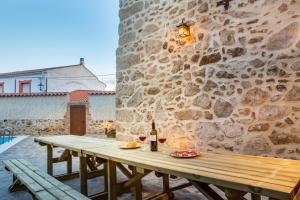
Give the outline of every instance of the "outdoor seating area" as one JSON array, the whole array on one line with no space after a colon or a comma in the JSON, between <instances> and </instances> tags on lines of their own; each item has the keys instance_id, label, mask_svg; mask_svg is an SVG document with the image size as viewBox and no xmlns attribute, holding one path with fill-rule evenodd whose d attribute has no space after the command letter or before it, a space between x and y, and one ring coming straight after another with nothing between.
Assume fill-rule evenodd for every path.
<instances>
[{"instance_id":1,"label":"outdoor seating area","mask_svg":"<svg viewBox=\"0 0 300 200\"><path fill-rule=\"evenodd\" d=\"M0 58L0 200L205 200L300 200L300 0L118 0L100 1L23 0L17 3L11 0L0 5L0 22L4 19L2 35L5 40ZM29 68L26 65L43 67Z\"/></svg>"},{"instance_id":2,"label":"outdoor seating area","mask_svg":"<svg viewBox=\"0 0 300 200\"><path fill-rule=\"evenodd\" d=\"M4 161L5 168L13 174L13 181L8 191L12 192L26 188L33 197L37 199L103 199L116 200L118 196L124 193L134 193L133 198L139 200L176 199L175 191L190 187L194 187L208 199L221 200L226 199L230 200L243 199L246 195L255 200L265 196L279 200L298 200L300 195L299 186L300 178L298 174L300 167L300 162L298 161L223 153L204 152L196 158L181 160L177 158L173 158L169 155L174 149L163 146L156 152L152 152L147 147L134 150L119 149L125 143L116 140L91 137L73 136L50 136L46 137L35 137L35 142L48 150L44 158L47 162L47 174L24 159L13 159ZM147 176L152 172L161 179L162 183L161 191L151 194L143 195L143 178ZM79 177L80 182L80 191L83 195L58 180L70 180ZM52 177L56 162L65 164L65 172ZM170 187L170 180L172 176L184 178L186 182ZM79 171L74 171L72 163L72 157L79 157ZM103 176L102 183L94 184L88 184L88 180ZM92 187L103 188L103 191L93 194L88 191ZM55 148L63 149L56 158L53 153ZM118 183L120 171L126 179ZM213 188L218 188L225 197L216 192Z\"/></svg>"}]
</instances>

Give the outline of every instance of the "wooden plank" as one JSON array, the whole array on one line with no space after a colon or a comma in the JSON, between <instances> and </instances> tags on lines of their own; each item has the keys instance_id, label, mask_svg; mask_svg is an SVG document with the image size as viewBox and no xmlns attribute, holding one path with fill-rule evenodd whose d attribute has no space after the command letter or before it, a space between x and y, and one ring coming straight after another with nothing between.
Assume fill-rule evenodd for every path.
<instances>
[{"instance_id":1,"label":"wooden plank","mask_svg":"<svg viewBox=\"0 0 300 200\"><path fill-rule=\"evenodd\" d=\"M107 192L108 190L108 178L109 174L108 170L107 161L102 165L104 165L103 168L105 174L104 175L104 192Z\"/></svg>"},{"instance_id":2,"label":"wooden plank","mask_svg":"<svg viewBox=\"0 0 300 200\"><path fill-rule=\"evenodd\" d=\"M255 187L254 190L256 190Z\"/></svg>"},{"instance_id":3,"label":"wooden plank","mask_svg":"<svg viewBox=\"0 0 300 200\"><path fill-rule=\"evenodd\" d=\"M286 185L287 183L287 181L292 182L292 184L293 186L298 179L297 180L295 179L290 179L288 180L280 181L281 184ZM178 166L179 165L184 167L188 167L188 166L184 164L186 163L181 163L179 160L176 165ZM219 169L221 173L222 172L223 173L224 169L224 167ZM268 182L274 183L276 179L274 181L273 176L272 178L273 179ZM172 160L165 161L164 159L163 161L159 160L162 162L169 162ZM248 179L249 175L246 174L241 176L246 176ZM244 171L238 171L237 174L239 174L243 172ZM266 180L267 180L265 175L265 177L263 177L264 182ZM255 180L259 179L259 177L255 177ZM214 166L210 165L211 167L209 168L214 168ZM147 159L151 161L151 158ZM230 170L228 173L232 173ZM208 169L210 170L215 170L213 169ZM277 174L273 175L275 174L271 175L274 176ZM191 166L194 167L195 165ZM198 169L198 165L195 166L197 166ZM227 173L226 170L225 173ZM263 176L263 174L260 175ZM274 177L274 179L275 178L277 177ZM138 155L137 157L139 157ZM208 168L208 166L206 167ZM222 171L220 170L222 169Z\"/></svg>"},{"instance_id":4,"label":"wooden plank","mask_svg":"<svg viewBox=\"0 0 300 200\"><path fill-rule=\"evenodd\" d=\"M23 185L22 185L20 181L16 178L16 179L13 180L13 182L9 187L8 191L10 192L21 191L26 189L27 188Z\"/></svg>"},{"instance_id":5,"label":"wooden plank","mask_svg":"<svg viewBox=\"0 0 300 200\"><path fill-rule=\"evenodd\" d=\"M40 185L36 183L36 181L29 176L20 169L18 165L14 164L14 160L10 160L9 163L7 162L4 164L8 164L7 167L9 167L10 170L17 178L19 180L29 189L33 192L36 192L44 190L44 188L40 186Z\"/></svg>"},{"instance_id":6,"label":"wooden plank","mask_svg":"<svg viewBox=\"0 0 300 200\"><path fill-rule=\"evenodd\" d=\"M104 159L109 159L118 162L146 169L183 177L197 181L215 184L233 189L262 194L284 200L289 199L294 196L293 192L300 180L299 172L300 168L300 161L296 161L292 160L232 154L226 154L203 152L199 158L183 160L175 159L168 156L169 152L175 150L170 148L165 148L160 152L148 152L137 149L128 151L120 150L119 145L124 143L118 141L85 137L63 136L55 136L51 137L42 138L38 141L45 143L67 148L71 150L74 149L78 152L82 152L92 156L97 156Z\"/></svg>"},{"instance_id":7,"label":"wooden plank","mask_svg":"<svg viewBox=\"0 0 300 200\"><path fill-rule=\"evenodd\" d=\"M235 200L239 199L242 200L246 200L246 199L242 197L247 193L245 192L244 192L236 190L225 188L223 189L225 190L223 190L227 199L230 200Z\"/></svg>"},{"instance_id":8,"label":"wooden plank","mask_svg":"<svg viewBox=\"0 0 300 200\"><path fill-rule=\"evenodd\" d=\"M92 157L91 156L87 156L87 165L91 172L92 171L96 171L97 169L97 167L96 167L94 162L92 162Z\"/></svg>"},{"instance_id":9,"label":"wooden plank","mask_svg":"<svg viewBox=\"0 0 300 200\"><path fill-rule=\"evenodd\" d=\"M159 193L146 197L145 200L168 200L173 198L169 198L168 194L167 194L163 192L159 192Z\"/></svg>"},{"instance_id":10,"label":"wooden plank","mask_svg":"<svg viewBox=\"0 0 300 200\"><path fill-rule=\"evenodd\" d=\"M121 163L117 163L117 166L120 171L128 178L131 178L132 176L132 175L127 168L122 165Z\"/></svg>"},{"instance_id":11,"label":"wooden plank","mask_svg":"<svg viewBox=\"0 0 300 200\"><path fill-rule=\"evenodd\" d=\"M223 170L217 171L213 169L194 166L181 164L175 163L171 161L171 162L159 159L143 158L143 163L139 163L143 165L142 166L149 163L149 166L154 166L160 168L160 167L164 168L166 167L171 168L175 168L181 169L187 172L191 170L196 170L199 172L204 172L212 174L215 176L217 175L224 176L224 173L228 174L227 175L232 177L233 174L231 172L227 172ZM118 156L117 151L115 154L116 154L114 159L118 162L124 162L125 160L129 161L135 161L135 163L140 162L140 157L139 155L135 156L134 155L126 154L126 159L122 156ZM249 178L252 179L252 184L257 183L257 179L246 175L244 174L237 173L235 178L238 179L242 178L246 178L245 181L249 180ZM283 184L282 188L284 188L287 183L282 181L281 183ZM267 181L266 184L272 185L273 183L270 179L269 184ZM267 179L266 178L261 181L264 182L269 179ZM101 149L101 153L105 153L103 149ZM112 155L113 153L109 153ZM127 163L125 164L129 164L131 163ZM261 183L258 184L261 185ZM290 191L290 189L287 190Z\"/></svg>"},{"instance_id":12,"label":"wooden plank","mask_svg":"<svg viewBox=\"0 0 300 200\"><path fill-rule=\"evenodd\" d=\"M69 173L57 175L56 174L55 178L60 181L68 180L80 177L80 173L78 172L71 172L73 173Z\"/></svg>"},{"instance_id":13,"label":"wooden plank","mask_svg":"<svg viewBox=\"0 0 300 200\"><path fill-rule=\"evenodd\" d=\"M53 188L46 191L48 192L53 196L58 199L69 200L73 200L73 198L68 195L68 194L63 191L60 190L60 188Z\"/></svg>"},{"instance_id":14,"label":"wooden plank","mask_svg":"<svg viewBox=\"0 0 300 200\"><path fill-rule=\"evenodd\" d=\"M236 163L228 165L223 165L222 162L223 161L217 162L218 161L212 162L205 161L206 157L200 157L199 159L195 159L177 160L178 164L198 166L209 167L220 170L224 170L225 167L227 169L225 170L230 170L233 172L242 173L240 172L250 175L254 175L264 177L267 175L273 176L276 180L276 177L280 177L280 180L293 181L295 181L299 179L299 178L294 172L289 174L285 173L280 174L280 172L285 168L276 166L267 170L262 171L258 170L257 171L254 169L262 169L258 167L256 163L255 166L256 167L249 165L240 166L244 164L242 163L240 164ZM169 155L160 155L159 157L164 160L172 162L172 158L169 157ZM157 155L147 155L147 158L152 159L158 158L157 157ZM137 151L133 153L138 156L143 154L142 153L142 152ZM276 174L274 175L274 170L276 170ZM290 175L294 177L285 177Z\"/></svg>"},{"instance_id":15,"label":"wooden plank","mask_svg":"<svg viewBox=\"0 0 300 200\"><path fill-rule=\"evenodd\" d=\"M237 175L246 179L259 181L271 183L278 183L276 184L290 187L288 186L294 186L296 181L299 181L297 179L279 180L273 179L273 177L277 174L273 174L272 177L269 178L265 176L264 178L262 173L261 176L256 176L256 177L246 174L242 174L242 171L234 172L236 171L227 171L227 169L221 168L223 169L221 172L221 169L215 169L215 166L211 166L210 168L206 167L199 167L198 165L188 166L186 164L179 161L174 165L182 167L187 167L193 169L205 170L205 171L217 173L222 173L220 174L225 175L235 176ZM164 159L166 160L161 160L157 161L160 162L162 164L171 164L172 160L168 160ZM153 161L153 159L151 158L147 158L143 160Z\"/></svg>"},{"instance_id":16,"label":"wooden plank","mask_svg":"<svg viewBox=\"0 0 300 200\"><path fill-rule=\"evenodd\" d=\"M36 199L43 200L56 200L58 199L49 193L50 192L44 191L40 191L34 194L36 198Z\"/></svg>"},{"instance_id":17,"label":"wooden plank","mask_svg":"<svg viewBox=\"0 0 300 200\"><path fill-rule=\"evenodd\" d=\"M109 173L108 180L108 200L117 200L117 194L116 187L117 183L116 170L116 162L109 160L107 162L108 175Z\"/></svg>"},{"instance_id":18,"label":"wooden plank","mask_svg":"<svg viewBox=\"0 0 300 200\"><path fill-rule=\"evenodd\" d=\"M257 194L253 194L252 192L251 196L251 200L261 200L261 196Z\"/></svg>"},{"instance_id":19,"label":"wooden plank","mask_svg":"<svg viewBox=\"0 0 300 200\"><path fill-rule=\"evenodd\" d=\"M103 193L93 194L95 195L90 195L89 198L93 200L107 200L108 198L108 193L106 192L101 192Z\"/></svg>"},{"instance_id":20,"label":"wooden plank","mask_svg":"<svg viewBox=\"0 0 300 200\"><path fill-rule=\"evenodd\" d=\"M88 199L80 194L80 193L70 188L69 186L65 185L54 178L41 171L28 162L24 160L20 159L14 159L9 161L5 161L4 164L14 173L17 178L21 182L29 189L32 194L36 196L36 199L62 199L66 200L81 199Z\"/></svg>"},{"instance_id":21,"label":"wooden plank","mask_svg":"<svg viewBox=\"0 0 300 200\"><path fill-rule=\"evenodd\" d=\"M52 145L49 145L48 143L47 148L47 173L52 176L53 176L53 149Z\"/></svg>"},{"instance_id":22,"label":"wooden plank","mask_svg":"<svg viewBox=\"0 0 300 200\"><path fill-rule=\"evenodd\" d=\"M59 158L60 161L66 161L70 154L70 151L66 149L64 151Z\"/></svg>"},{"instance_id":23,"label":"wooden plank","mask_svg":"<svg viewBox=\"0 0 300 200\"><path fill-rule=\"evenodd\" d=\"M89 194L88 193L88 186L87 182L88 178L87 177L87 160L86 156L80 156L80 181L81 193L85 195Z\"/></svg>"},{"instance_id":24,"label":"wooden plank","mask_svg":"<svg viewBox=\"0 0 300 200\"><path fill-rule=\"evenodd\" d=\"M66 190L67 194L71 197L76 200L90 200L89 198L83 195L77 191L73 189L69 189L71 190Z\"/></svg>"},{"instance_id":25,"label":"wooden plank","mask_svg":"<svg viewBox=\"0 0 300 200\"><path fill-rule=\"evenodd\" d=\"M137 170L135 166L132 171L133 178L130 180L134 180L132 182L134 186L133 189L134 187L134 192L135 200L142 200L142 184L141 179L144 175L137 172ZM129 182L129 185L127 181L127 183L129 186L130 184ZM126 183L125 186L126 188Z\"/></svg>"},{"instance_id":26,"label":"wooden plank","mask_svg":"<svg viewBox=\"0 0 300 200\"><path fill-rule=\"evenodd\" d=\"M30 176L33 180L39 184L44 188L46 189L50 189L55 188L55 185L52 184L48 181L42 177L41 177L33 171L26 167L27 166L22 165L22 163L17 160L13 160L14 164L18 166L21 170L23 170L24 173L26 173L26 175Z\"/></svg>"},{"instance_id":27,"label":"wooden plank","mask_svg":"<svg viewBox=\"0 0 300 200\"><path fill-rule=\"evenodd\" d=\"M300 189L299 189L293 200L300 200Z\"/></svg>"},{"instance_id":28,"label":"wooden plank","mask_svg":"<svg viewBox=\"0 0 300 200\"><path fill-rule=\"evenodd\" d=\"M173 191L171 192L178 190L188 187L192 186L193 185L189 182L190 183L186 183L176 186L175 186L171 188L170 187L170 191Z\"/></svg>"},{"instance_id":29,"label":"wooden plank","mask_svg":"<svg viewBox=\"0 0 300 200\"><path fill-rule=\"evenodd\" d=\"M215 192L215 191L210 188L207 184L193 181L190 181L191 184L196 188L209 200L225 200L220 196Z\"/></svg>"},{"instance_id":30,"label":"wooden plank","mask_svg":"<svg viewBox=\"0 0 300 200\"><path fill-rule=\"evenodd\" d=\"M169 179L169 175L167 174L163 174L162 179L163 177L163 192L168 192L170 190Z\"/></svg>"},{"instance_id":31,"label":"wooden plank","mask_svg":"<svg viewBox=\"0 0 300 200\"><path fill-rule=\"evenodd\" d=\"M271 189L268 187L273 187L272 184L265 184L265 190L252 186L253 185L258 183L255 181L251 182L251 188L249 185L249 181L236 177L235 180L230 180L230 182L227 182L225 176L223 179L221 174L215 177L214 179L215 173L206 174L200 176L195 176L195 174L199 174L199 171L192 170L188 169L184 169L181 167L177 169L173 166L167 166L170 168L166 169L156 163L147 164L143 159L143 163L139 160L134 160L128 156L126 158L117 156L117 159L113 158L113 160L124 163L129 165L133 165L145 168L150 170L154 170L158 171L158 168L162 172L171 174L199 181L203 181L208 183L235 188L245 191L253 192L254 193L261 192L261 194L265 194L266 196L270 195L274 195L279 197L282 199L289 199L289 194L290 188L280 186L280 188L276 187L276 189ZM103 150L101 148L101 153L95 153L99 156L103 154ZM287 190L289 192L283 192ZM220 176L222 179L220 180Z\"/></svg>"},{"instance_id":32,"label":"wooden plank","mask_svg":"<svg viewBox=\"0 0 300 200\"><path fill-rule=\"evenodd\" d=\"M88 175L88 179L92 179L100 176L104 176L105 175L105 171L102 169L98 170L97 170L90 172L88 172L87 177Z\"/></svg>"}]
</instances>

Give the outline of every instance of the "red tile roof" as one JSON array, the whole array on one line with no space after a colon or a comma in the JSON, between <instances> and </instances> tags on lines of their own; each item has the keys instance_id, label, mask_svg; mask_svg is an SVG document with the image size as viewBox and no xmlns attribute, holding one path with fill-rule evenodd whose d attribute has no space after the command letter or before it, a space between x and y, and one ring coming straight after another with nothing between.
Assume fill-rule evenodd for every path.
<instances>
[{"instance_id":1,"label":"red tile roof","mask_svg":"<svg viewBox=\"0 0 300 200\"><path fill-rule=\"evenodd\" d=\"M64 96L68 94L67 92L48 92L46 93L6 93L0 94L0 97L28 97L45 96Z\"/></svg>"},{"instance_id":2,"label":"red tile roof","mask_svg":"<svg viewBox=\"0 0 300 200\"><path fill-rule=\"evenodd\" d=\"M70 102L74 102L87 103L88 101L88 96L91 95L115 95L115 91L102 91L84 90L77 90L69 93L67 92L55 92L37 93L6 93L0 94L0 97L28 97L47 96L64 96L69 94L70 98Z\"/></svg>"},{"instance_id":3,"label":"red tile roof","mask_svg":"<svg viewBox=\"0 0 300 200\"><path fill-rule=\"evenodd\" d=\"M115 91L91 91L90 90L89 95L115 95Z\"/></svg>"},{"instance_id":4,"label":"red tile roof","mask_svg":"<svg viewBox=\"0 0 300 200\"><path fill-rule=\"evenodd\" d=\"M91 95L115 95L115 91L102 91L86 90L77 90L70 93L70 102L79 102L84 103L88 102L88 96Z\"/></svg>"}]
</instances>

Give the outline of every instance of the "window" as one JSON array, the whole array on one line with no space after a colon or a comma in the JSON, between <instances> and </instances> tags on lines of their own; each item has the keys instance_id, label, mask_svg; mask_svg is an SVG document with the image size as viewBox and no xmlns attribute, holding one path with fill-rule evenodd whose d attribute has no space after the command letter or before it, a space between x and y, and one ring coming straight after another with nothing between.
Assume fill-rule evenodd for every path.
<instances>
[{"instance_id":1,"label":"window","mask_svg":"<svg viewBox=\"0 0 300 200\"><path fill-rule=\"evenodd\" d=\"M31 93L31 80L25 80L23 81L19 81L19 93Z\"/></svg>"},{"instance_id":2,"label":"window","mask_svg":"<svg viewBox=\"0 0 300 200\"><path fill-rule=\"evenodd\" d=\"M4 82L0 82L0 94L3 94L4 92Z\"/></svg>"}]
</instances>

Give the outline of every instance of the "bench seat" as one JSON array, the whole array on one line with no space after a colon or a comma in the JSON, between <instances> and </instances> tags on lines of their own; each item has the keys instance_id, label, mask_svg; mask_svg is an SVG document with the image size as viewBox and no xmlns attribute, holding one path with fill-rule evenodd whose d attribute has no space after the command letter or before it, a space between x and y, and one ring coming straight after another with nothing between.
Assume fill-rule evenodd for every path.
<instances>
[{"instance_id":1,"label":"bench seat","mask_svg":"<svg viewBox=\"0 0 300 200\"><path fill-rule=\"evenodd\" d=\"M34 166L29 162L23 159L13 159L9 160L3 161L5 168L12 173L14 177L13 179L13 183L10 187L11 192L15 191L17 187L26 187L33 197L34 199L43 200L90 200L88 198L77 191L73 189L69 186L59 181L53 177L42 171L38 168Z\"/></svg>"}]
</instances>

